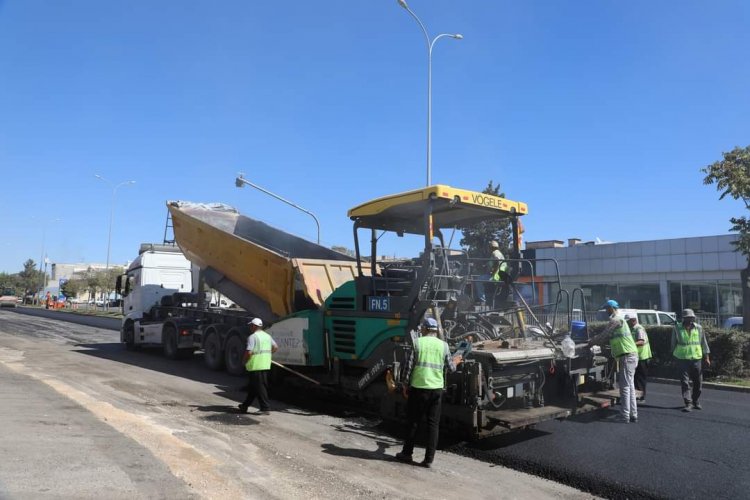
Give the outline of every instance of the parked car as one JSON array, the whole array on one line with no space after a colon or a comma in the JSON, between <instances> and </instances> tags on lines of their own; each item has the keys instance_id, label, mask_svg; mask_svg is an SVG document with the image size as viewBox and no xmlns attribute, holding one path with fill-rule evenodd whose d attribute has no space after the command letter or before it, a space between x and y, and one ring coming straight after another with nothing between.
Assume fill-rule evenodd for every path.
<instances>
[{"instance_id":1,"label":"parked car","mask_svg":"<svg viewBox=\"0 0 750 500\"><path fill-rule=\"evenodd\" d=\"M743 317L739 316L731 317L726 319L723 323L722 327L725 329L730 329L743 330Z\"/></svg>"},{"instance_id":2,"label":"parked car","mask_svg":"<svg viewBox=\"0 0 750 500\"><path fill-rule=\"evenodd\" d=\"M635 314L638 319L638 323L644 326L651 326L655 325L664 326L673 326L676 322L676 314L673 312L669 312L645 309L633 309L623 308L618 311L623 317L626 313ZM606 321L608 317L606 310L603 309L596 312L596 320L601 321Z\"/></svg>"}]
</instances>

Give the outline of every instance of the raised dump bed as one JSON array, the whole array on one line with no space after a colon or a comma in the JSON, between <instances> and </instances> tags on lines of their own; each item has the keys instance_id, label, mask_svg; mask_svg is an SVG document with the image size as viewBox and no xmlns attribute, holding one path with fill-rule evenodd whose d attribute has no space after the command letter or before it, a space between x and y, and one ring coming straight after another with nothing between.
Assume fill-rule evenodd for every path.
<instances>
[{"instance_id":1,"label":"raised dump bed","mask_svg":"<svg viewBox=\"0 0 750 500\"><path fill-rule=\"evenodd\" d=\"M199 266L208 285L222 293L245 309L267 320L272 320L299 310L319 307L335 288L355 277L356 263L353 258L283 231L241 214L235 208L222 204L209 204L170 200L167 205L172 217L175 239L181 250L192 263Z\"/></svg>"}]
</instances>

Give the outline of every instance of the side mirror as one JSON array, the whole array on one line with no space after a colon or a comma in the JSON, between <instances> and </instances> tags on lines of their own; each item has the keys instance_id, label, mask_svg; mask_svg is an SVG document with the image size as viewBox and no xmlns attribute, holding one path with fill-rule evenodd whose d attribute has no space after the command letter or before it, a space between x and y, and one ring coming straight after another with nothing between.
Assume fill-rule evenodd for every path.
<instances>
[{"instance_id":1,"label":"side mirror","mask_svg":"<svg viewBox=\"0 0 750 500\"><path fill-rule=\"evenodd\" d=\"M118 275L116 279L115 290L117 294L123 294L121 293L122 283L122 275Z\"/></svg>"}]
</instances>

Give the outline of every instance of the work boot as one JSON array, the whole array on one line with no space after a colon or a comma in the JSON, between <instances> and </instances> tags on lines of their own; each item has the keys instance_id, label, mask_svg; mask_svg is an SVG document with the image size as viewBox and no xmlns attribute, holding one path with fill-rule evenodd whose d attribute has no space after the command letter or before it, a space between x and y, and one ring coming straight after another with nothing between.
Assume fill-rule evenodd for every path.
<instances>
[{"instance_id":1,"label":"work boot","mask_svg":"<svg viewBox=\"0 0 750 500\"><path fill-rule=\"evenodd\" d=\"M684 408L681 410L684 412L691 412L692 410L691 404L690 402L686 402Z\"/></svg>"},{"instance_id":2,"label":"work boot","mask_svg":"<svg viewBox=\"0 0 750 500\"><path fill-rule=\"evenodd\" d=\"M698 410L702 410L702 406L697 402L693 402L692 405L694 409Z\"/></svg>"},{"instance_id":3,"label":"work boot","mask_svg":"<svg viewBox=\"0 0 750 500\"><path fill-rule=\"evenodd\" d=\"M247 405L243 404L239 404L238 407L238 412L241 413L247 413L248 407Z\"/></svg>"},{"instance_id":4,"label":"work boot","mask_svg":"<svg viewBox=\"0 0 750 500\"><path fill-rule=\"evenodd\" d=\"M638 421L638 417L636 416L630 416L629 421L631 423L637 423Z\"/></svg>"},{"instance_id":5,"label":"work boot","mask_svg":"<svg viewBox=\"0 0 750 500\"><path fill-rule=\"evenodd\" d=\"M427 468L431 468L432 466L432 462L425 459L421 462L418 464L422 467Z\"/></svg>"},{"instance_id":6,"label":"work boot","mask_svg":"<svg viewBox=\"0 0 750 500\"><path fill-rule=\"evenodd\" d=\"M395 455L395 459L400 462L405 463L409 463L409 464L413 463L412 455L408 455L402 452L400 452Z\"/></svg>"}]
</instances>

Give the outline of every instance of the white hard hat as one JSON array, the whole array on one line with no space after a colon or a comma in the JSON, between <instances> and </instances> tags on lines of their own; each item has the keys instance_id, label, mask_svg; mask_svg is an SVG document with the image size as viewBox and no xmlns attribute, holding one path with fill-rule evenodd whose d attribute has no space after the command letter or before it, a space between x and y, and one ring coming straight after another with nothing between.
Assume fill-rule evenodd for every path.
<instances>
[{"instance_id":1,"label":"white hard hat","mask_svg":"<svg viewBox=\"0 0 750 500\"><path fill-rule=\"evenodd\" d=\"M627 320L633 319L637 319L637 316L633 313L625 313L624 315L624 319Z\"/></svg>"},{"instance_id":2,"label":"white hard hat","mask_svg":"<svg viewBox=\"0 0 750 500\"><path fill-rule=\"evenodd\" d=\"M497 241L493 240L491 241L490 242L490 246L493 248L499 248L499 243Z\"/></svg>"},{"instance_id":3,"label":"white hard hat","mask_svg":"<svg viewBox=\"0 0 750 500\"><path fill-rule=\"evenodd\" d=\"M250 325L254 325L258 327L262 327L263 325L263 323L261 319L256 317L257 318L253 318L248 324Z\"/></svg>"}]
</instances>

